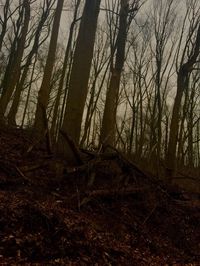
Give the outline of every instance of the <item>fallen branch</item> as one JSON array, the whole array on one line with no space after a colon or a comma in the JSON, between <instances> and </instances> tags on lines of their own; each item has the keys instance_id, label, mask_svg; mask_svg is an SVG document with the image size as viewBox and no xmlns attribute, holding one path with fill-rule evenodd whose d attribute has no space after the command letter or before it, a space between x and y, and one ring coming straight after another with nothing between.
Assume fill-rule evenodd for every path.
<instances>
[{"instance_id":1,"label":"fallen branch","mask_svg":"<svg viewBox=\"0 0 200 266\"><path fill-rule=\"evenodd\" d=\"M143 187L131 187L124 189L105 189L95 190L90 192L86 192L84 197L80 204L80 206L82 206L95 199L100 197L109 197L109 198L126 196L131 195L137 193L143 193L149 190L149 186L145 186Z\"/></svg>"},{"instance_id":2,"label":"fallen branch","mask_svg":"<svg viewBox=\"0 0 200 266\"><path fill-rule=\"evenodd\" d=\"M1 160L0 161L0 167L4 172L5 173L9 176L15 177L17 178L21 177L24 180L30 183L32 183L31 179L30 179L23 174L22 170L20 170L17 166L6 160L7 161Z\"/></svg>"},{"instance_id":3,"label":"fallen branch","mask_svg":"<svg viewBox=\"0 0 200 266\"><path fill-rule=\"evenodd\" d=\"M31 172L39 169L50 164L50 162L48 161L44 162L46 161L42 162L41 162L37 164L28 166L23 166L19 169L21 169L21 171L26 172Z\"/></svg>"}]
</instances>

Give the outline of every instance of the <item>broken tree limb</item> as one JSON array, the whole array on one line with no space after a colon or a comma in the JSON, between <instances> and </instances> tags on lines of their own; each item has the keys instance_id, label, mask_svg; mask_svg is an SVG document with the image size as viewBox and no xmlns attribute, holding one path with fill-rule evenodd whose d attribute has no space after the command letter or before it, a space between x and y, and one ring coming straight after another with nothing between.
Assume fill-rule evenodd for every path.
<instances>
[{"instance_id":1,"label":"broken tree limb","mask_svg":"<svg viewBox=\"0 0 200 266\"><path fill-rule=\"evenodd\" d=\"M17 178L21 178L27 182L31 183L31 179L30 179L24 175L24 174L21 169L20 169L15 165L7 160L0 160L0 169L3 170L4 173L9 176Z\"/></svg>"},{"instance_id":2,"label":"broken tree limb","mask_svg":"<svg viewBox=\"0 0 200 266\"><path fill-rule=\"evenodd\" d=\"M95 199L100 198L109 197L109 198L126 196L131 195L137 193L143 193L149 190L150 189L149 186L145 186L143 187L131 187L124 189L103 189L95 190L90 192L86 192L84 197L80 204L80 206L82 206L86 204Z\"/></svg>"}]
</instances>

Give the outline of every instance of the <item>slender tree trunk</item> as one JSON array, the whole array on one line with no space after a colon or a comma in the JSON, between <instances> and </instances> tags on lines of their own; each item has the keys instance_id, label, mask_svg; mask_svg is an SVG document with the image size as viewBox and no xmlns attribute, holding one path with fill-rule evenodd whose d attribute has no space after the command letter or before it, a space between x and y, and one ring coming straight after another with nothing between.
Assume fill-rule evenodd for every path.
<instances>
[{"instance_id":1,"label":"slender tree trunk","mask_svg":"<svg viewBox=\"0 0 200 266\"><path fill-rule=\"evenodd\" d=\"M43 10L43 11L39 22L35 33L34 42L31 50L27 57L26 63L23 69L23 72L15 90L14 98L8 115L8 123L12 125L16 125L16 115L17 113L20 100L22 91L23 91L23 88L32 60L35 54L37 54L39 48L41 44L44 40L40 43L40 38L43 27L47 19L48 19L49 11L52 5L50 3L52 2L49 2L45 9L45 5L44 3Z\"/></svg>"},{"instance_id":2,"label":"slender tree trunk","mask_svg":"<svg viewBox=\"0 0 200 266\"><path fill-rule=\"evenodd\" d=\"M44 121L46 110L48 105L50 92L50 87L53 68L55 60L55 56L57 44L58 34L59 32L60 22L62 11L64 0L58 0L53 23L49 48L47 59L45 67L44 72L42 83L39 91L35 117L35 124L34 126L36 130L36 134L42 135L45 132L46 128L46 122Z\"/></svg>"},{"instance_id":3,"label":"slender tree trunk","mask_svg":"<svg viewBox=\"0 0 200 266\"><path fill-rule=\"evenodd\" d=\"M182 65L178 73L177 84L177 91L173 108L171 121L170 128L169 139L167 156L166 161L166 176L168 177L172 177L175 175L177 162L176 159L176 154L178 138L180 115L181 104L183 93L185 89L188 89L189 79L190 73L192 72L194 64L195 64L199 55L200 51L200 24L198 27L196 38L192 52L187 62Z\"/></svg>"},{"instance_id":4,"label":"slender tree trunk","mask_svg":"<svg viewBox=\"0 0 200 266\"><path fill-rule=\"evenodd\" d=\"M128 24L127 21L129 9L128 0L121 0L120 18L119 23L119 29L116 44L117 49L116 54L115 65L113 69L111 69L111 77L109 86L107 92L102 124L100 136L101 136L101 142L104 146L109 145L113 146L115 142L116 128L116 117L118 98L119 90L121 75L123 69L125 56L125 50Z\"/></svg>"},{"instance_id":5,"label":"slender tree trunk","mask_svg":"<svg viewBox=\"0 0 200 266\"><path fill-rule=\"evenodd\" d=\"M25 121L26 114L28 106L30 96L31 90L31 81L29 84L27 95L24 109L22 118L21 127L22 128L23 128ZM35 59L33 63L33 66L31 74L30 80L32 80L34 75L35 67L37 60L37 55L35 55Z\"/></svg>"},{"instance_id":6,"label":"slender tree trunk","mask_svg":"<svg viewBox=\"0 0 200 266\"><path fill-rule=\"evenodd\" d=\"M191 88L191 92L189 104L188 109L188 161L189 167L194 167L195 162L194 161L194 143L193 145L194 137L194 130L193 126L194 120L194 102L195 92L194 88Z\"/></svg>"},{"instance_id":7,"label":"slender tree trunk","mask_svg":"<svg viewBox=\"0 0 200 266\"><path fill-rule=\"evenodd\" d=\"M9 81L7 81L7 85L4 89L0 102L0 114L1 120L2 120L7 108L7 106L9 102L16 85L18 81L20 76L21 66L21 62L23 55L25 45L26 37L28 30L29 23L30 19L30 5L29 0L24 0L23 4L24 12L25 12L22 30L20 39L19 39L17 51L15 55L14 63L12 65L12 74L10 78L9 76Z\"/></svg>"},{"instance_id":8,"label":"slender tree trunk","mask_svg":"<svg viewBox=\"0 0 200 266\"><path fill-rule=\"evenodd\" d=\"M131 122L130 135L129 146L128 150L128 154L131 155L133 151L133 147L134 135L135 126L136 118L136 110L134 101L135 95L135 91L134 94L132 98L133 98L132 102L133 101L131 108L132 109L131 111L132 115Z\"/></svg>"},{"instance_id":9,"label":"slender tree trunk","mask_svg":"<svg viewBox=\"0 0 200 266\"><path fill-rule=\"evenodd\" d=\"M1 51L4 38L7 30L8 16L8 12L10 4L10 0L6 0L5 4L3 9L4 9L3 15L4 13L4 19L1 24L1 28L0 41L0 51Z\"/></svg>"},{"instance_id":10,"label":"slender tree trunk","mask_svg":"<svg viewBox=\"0 0 200 266\"><path fill-rule=\"evenodd\" d=\"M99 99L101 91L102 91L102 87L103 87L107 72L109 68L110 63L108 63L104 72L101 83L99 86L98 91L96 96L96 100L94 100L95 95L95 91L96 87L97 77L95 77L95 79L91 89L91 93L90 98L86 115L85 123L84 128L83 135L80 142L80 146L83 146L86 139L89 133L88 134L89 129L91 126L92 119L96 108L97 107L97 103Z\"/></svg>"},{"instance_id":11,"label":"slender tree trunk","mask_svg":"<svg viewBox=\"0 0 200 266\"><path fill-rule=\"evenodd\" d=\"M56 125L58 116L58 112L59 108L60 100L62 93L64 81L66 73L67 65L69 60L69 56L72 44L74 31L74 28L77 21L77 17L78 9L80 4L80 0L78 0L74 12L74 17L70 27L70 29L68 41L65 53L65 56L62 70L61 77L59 83L57 95L55 104L53 112L53 115L51 127L51 135L55 137L56 135Z\"/></svg>"},{"instance_id":12,"label":"slender tree trunk","mask_svg":"<svg viewBox=\"0 0 200 266\"><path fill-rule=\"evenodd\" d=\"M187 88L188 79L182 71L179 71L177 85L177 91L174 103L170 127L169 140L168 144L167 161L167 174L171 177L175 174L176 168L176 149L178 141L179 124L180 120L180 114L181 102L184 90Z\"/></svg>"}]
</instances>

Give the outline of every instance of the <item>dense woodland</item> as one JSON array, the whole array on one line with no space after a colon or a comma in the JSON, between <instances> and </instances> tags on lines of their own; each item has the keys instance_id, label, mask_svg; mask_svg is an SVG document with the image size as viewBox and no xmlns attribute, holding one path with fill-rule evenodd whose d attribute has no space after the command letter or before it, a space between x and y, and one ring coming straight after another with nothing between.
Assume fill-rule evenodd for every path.
<instances>
[{"instance_id":1,"label":"dense woodland","mask_svg":"<svg viewBox=\"0 0 200 266\"><path fill-rule=\"evenodd\" d=\"M86 148L101 149L112 146L131 156L137 161L144 159L150 163L159 175L159 166L162 161L166 168L166 176L173 176L177 167L199 168L200 156L199 87L200 19L200 5L199 1L174 0L166 1L155 0L149 1L136 0L132 1L56 1L52 0L44 1L22 1L2 0L1 5L0 63L1 67L0 77L1 89L0 109L1 123L24 128L34 128L36 134L42 136L48 129L54 147L60 152L72 157L66 142L61 131L68 135L76 145Z\"/></svg>"},{"instance_id":2,"label":"dense woodland","mask_svg":"<svg viewBox=\"0 0 200 266\"><path fill-rule=\"evenodd\" d=\"M199 265L200 257L199 237L200 152L200 0L0 0L0 265Z\"/></svg>"}]
</instances>

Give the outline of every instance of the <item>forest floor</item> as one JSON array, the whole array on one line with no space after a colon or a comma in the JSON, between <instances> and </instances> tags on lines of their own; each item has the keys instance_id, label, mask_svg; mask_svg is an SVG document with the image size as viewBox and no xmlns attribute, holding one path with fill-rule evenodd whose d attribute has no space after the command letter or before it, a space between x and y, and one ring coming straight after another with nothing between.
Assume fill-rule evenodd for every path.
<instances>
[{"instance_id":1,"label":"forest floor","mask_svg":"<svg viewBox=\"0 0 200 266\"><path fill-rule=\"evenodd\" d=\"M5 129L0 131L0 265L123 265L200 265L200 206L199 195L195 195L157 181L153 176L144 173L118 154L114 156L89 158L85 164L79 167L69 167L64 160L46 151L45 146L34 141L30 134L17 129L10 130ZM90 185L85 187L86 182Z\"/></svg>"}]
</instances>

